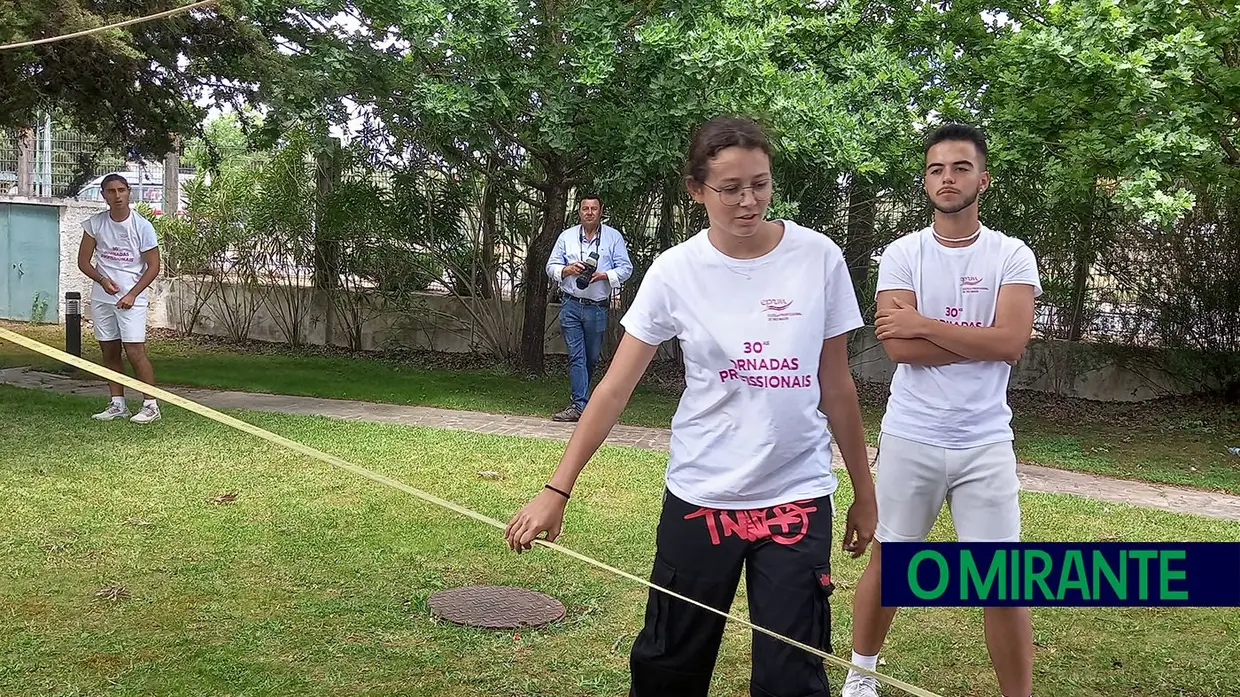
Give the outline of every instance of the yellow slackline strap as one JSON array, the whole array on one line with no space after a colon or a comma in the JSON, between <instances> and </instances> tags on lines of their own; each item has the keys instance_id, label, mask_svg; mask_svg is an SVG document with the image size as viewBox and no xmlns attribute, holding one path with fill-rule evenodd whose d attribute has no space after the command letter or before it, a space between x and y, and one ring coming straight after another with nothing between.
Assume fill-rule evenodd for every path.
<instances>
[{"instance_id":1,"label":"yellow slackline strap","mask_svg":"<svg viewBox=\"0 0 1240 697\"><path fill-rule=\"evenodd\" d=\"M41 39L4 45L0 46L0 51L27 47L72 39L135 24L148 22L215 4L220 0L202 0L199 2L143 17L138 17L108 25L68 34Z\"/></svg>"},{"instance_id":2,"label":"yellow slackline strap","mask_svg":"<svg viewBox=\"0 0 1240 697\"><path fill-rule=\"evenodd\" d=\"M502 530L507 526L501 522L398 481L214 410L210 408L77 357L0 327L0 338L104 378L121 384L202 416L319 460ZM941 697L932 692L865 668L754 624L747 620L724 612L562 546L536 538L535 544L548 548L697 606L771 637L797 647L842 668L855 670L917 697Z\"/></svg>"}]
</instances>

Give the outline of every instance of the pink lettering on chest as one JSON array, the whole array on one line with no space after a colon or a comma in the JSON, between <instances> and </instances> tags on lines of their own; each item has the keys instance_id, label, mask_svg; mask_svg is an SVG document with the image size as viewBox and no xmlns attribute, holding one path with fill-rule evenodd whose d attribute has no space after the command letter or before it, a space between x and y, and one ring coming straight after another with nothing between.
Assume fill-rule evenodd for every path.
<instances>
[{"instance_id":1,"label":"pink lettering on chest","mask_svg":"<svg viewBox=\"0 0 1240 697\"><path fill-rule=\"evenodd\" d=\"M717 371L721 384L739 380L751 387L763 389L791 389L808 388L813 386L813 375L800 374L800 360L796 357L765 357L761 358L730 358L731 367Z\"/></svg>"},{"instance_id":2,"label":"pink lettering on chest","mask_svg":"<svg viewBox=\"0 0 1240 697\"><path fill-rule=\"evenodd\" d=\"M944 317L936 318L939 322L957 326L964 326L979 327L983 326L981 322L973 322L959 319L964 312L964 308L960 307L947 306L944 311Z\"/></svg>"}]
</instances>

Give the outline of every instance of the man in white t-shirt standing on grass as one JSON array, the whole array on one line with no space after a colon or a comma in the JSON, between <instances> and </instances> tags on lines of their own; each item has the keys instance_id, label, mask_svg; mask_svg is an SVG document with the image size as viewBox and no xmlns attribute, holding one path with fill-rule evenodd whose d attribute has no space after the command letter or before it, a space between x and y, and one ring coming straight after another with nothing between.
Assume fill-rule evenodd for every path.
<instances>
[{"instance_id":1,"label":"man in white t-shirt standing on grass","mask_svg":"<svg viewBox=\"0 0 1240 697\"><path fill-rule=\"evenodd\" d=\"M923 542L947 501L959 542L1020 542L1019 488L1007 391L1011 368L1022 354L1032 334L1035 298L1042 294L1036 259L1028 245L979 222L978 198L989 186L986 139L978 129L963 125L947 125L928 136L925 154L925 189L936 210L932 226L894 241L883 254L878 275L876 333L890 359L897 365L881 430L876 479L878 522L871 560L857 587L854 604L853 663L872 670L897 608L881 606L881 546L887 542ZM986 643L1003 697L1031 697L1033 644L1028 608L987 607L983 618ZM873 697L878 694L878 682L851 670L842 691L843 697Z\"/></svg>"},{"instance_id":2,"label":"man in white t-shirt standing on grass","mask_svg":"<svg viewBox=\"0 0 1240 697\"><path fill-rule=\"evenodd\" d=\"M91 317L106 367L119 373L124 371L122 352L128 357L137 379L153 386L155 377L145 346L148 303L147 288L159 274L161 265L156 233L151 223L130 208L130 188L126 179L118 174L109 174L101 182L101 192L110 209L92 216L83 223L84 234L79 248L78 268L95 282L91 293ZM93 416L96 420L109 421L130 416L121 384L109 381L111 401L107 409ZM142 409L130 419L133 423L146 424L160 419L159 407L153 397L145 394Z\"/></svg>"}]
</instances>

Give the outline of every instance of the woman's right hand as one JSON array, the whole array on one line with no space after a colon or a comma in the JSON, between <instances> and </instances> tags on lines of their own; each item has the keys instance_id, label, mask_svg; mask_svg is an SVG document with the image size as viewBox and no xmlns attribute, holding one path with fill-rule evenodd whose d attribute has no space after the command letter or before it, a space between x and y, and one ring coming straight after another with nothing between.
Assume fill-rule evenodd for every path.
<instances>
[{"instance_id":1,"label":"woman's right hand","mask_svg":"<svg viewBox=\"0 0 1240 697\"><path fill-rule=\"evenodd\" d=\"M658 349L658 345L647 344L626 333L611 360L606 374L591 396L590 402L577 424L550 483L567 493L563 494L545 488L514 516L505 529L505 539L512 550L518 552L529 550L537 537L545 532L547 542L553 542L560 536L567 500L566 494L571 494L572 484L603 442L623 411L635 387Z\"/></svg>"},{"instance_id":2,"label":"woman's right hand","mask_svg":"<svg viewBox=\"0 0 1240 697\"><path fill-rule=\"evenodd\" d=\"M543 532L547 533L546 540L551 543L560 535L567 501L566 497L545 488L512 518L505 530L505 538L511 550L519 552L531 549L533 540Z\"/></svg>"}]
</instances>

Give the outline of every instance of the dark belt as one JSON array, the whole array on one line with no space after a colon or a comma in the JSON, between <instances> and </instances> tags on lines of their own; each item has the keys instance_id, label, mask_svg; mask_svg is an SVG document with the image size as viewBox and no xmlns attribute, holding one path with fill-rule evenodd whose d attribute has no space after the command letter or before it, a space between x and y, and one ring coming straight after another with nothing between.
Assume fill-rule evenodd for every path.
<instances>
[{"instance_id":1,"label":"dark belt","mask_svg":"<svg viewBox=\"0 0 1240 697\"><path fill-rule=\"evenodd\" d=\"M581 304L602 307L608 307L610 303L606 300L594 300L582 298L565 293L562 296L562 302L574 301Z\"/></svg>"}]
</instances>

